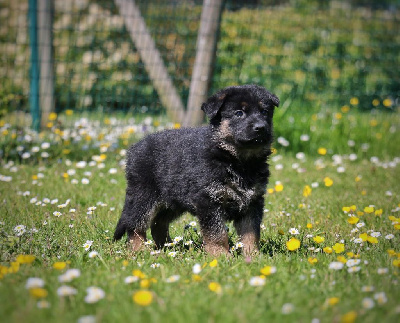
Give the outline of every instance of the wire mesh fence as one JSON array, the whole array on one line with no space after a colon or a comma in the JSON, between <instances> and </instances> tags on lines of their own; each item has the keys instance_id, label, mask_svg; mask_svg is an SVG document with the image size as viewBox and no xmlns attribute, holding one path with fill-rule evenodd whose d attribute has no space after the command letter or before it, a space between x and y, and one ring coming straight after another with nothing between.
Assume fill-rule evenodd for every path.
<instances>
[{"instance_id":1,"label":"wire mesh fence","mask_svg":"<svg viewBox=\"0 0 400 323\"><path fill-rule=\"evenodd\" d=\"M396 1L286 1L282 0L238 1L231 0L223 3L215 32L216 45L211 63L212 73L207 83L207 93L229 85L256 83L273 90L281 99L283 106L299 111L316 107L337 109L350 103L362 109L380 109L393 110L398 108L400 93L400 75L397 70L400 63L400 10ZM42 93L54 94L52 108L53 112L97 112L101 115L119 112L134 115L164 115L168 109L183 112L178 116L180 122L188 108L191 94L196 88L191 87L199 44L202 12L207 5L215 5L215 1L187 1L73 0L69 1L55 0L48 9L52 21L43 25L43 17L39 15L38 29L51 27L52 65L55 72L49 76L55 90L47 91L49 84ZM32 93L32 37L30 31L29 11L34 0L1 0L0 5L1 26L0 31L0 111L1 117L21 112L15 120L23 122L31 108L29 97ZM174 98L168 102L163 91ZM39 52L44 43L39 39ZM44 58L40 52L39 60Z\"/></svg>"}]
</instances>

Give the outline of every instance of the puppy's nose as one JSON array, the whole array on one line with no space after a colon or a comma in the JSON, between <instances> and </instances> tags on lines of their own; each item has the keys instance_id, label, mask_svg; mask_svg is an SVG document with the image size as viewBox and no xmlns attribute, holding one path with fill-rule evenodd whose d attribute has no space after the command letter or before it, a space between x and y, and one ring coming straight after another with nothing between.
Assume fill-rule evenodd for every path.
<instances>
[{"instance_id":1,"label":"puppy's nose","mask_svg":"<svg viewBox=\"0 0 400 323\"><path fill-rule=\"evenodd\" d=\"M258 122L260 123L255 123L253 126L253 130L257 132L261 132L265 130L266 129L266 125L264 123Z\"/></svg>"}]
</instances>

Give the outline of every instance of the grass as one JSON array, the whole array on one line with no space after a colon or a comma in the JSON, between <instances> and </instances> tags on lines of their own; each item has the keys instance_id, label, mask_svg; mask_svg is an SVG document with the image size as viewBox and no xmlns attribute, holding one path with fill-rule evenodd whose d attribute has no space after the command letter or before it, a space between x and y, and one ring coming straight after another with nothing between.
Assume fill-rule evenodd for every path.
<instances>
[{"instance_id":1,"label":"grass","mask_svg":"<svg viewBox=\"0 0 400 323\"><path fill-rule=\"evenodd\" d=\"M3 159L0 174L1 215L0 234L1 261L0 288L0 316L4 322L72 322L88 315L100 322L144 321L183 322L189 320L195 322L259 322L263 321L286 322L310 322L313 318L325 322L377 322L398 322L400 314L399 269L400 173L399 169L397 115L370 115L353 113L357 126L348 130L350 135L355 137L356 147L349 147L336 126L345 128L346 117L334 122L334 114L329 121L312 123L312 115L305 116L304 127L298 129L298 134L309 133L310 141L303 142L287 135L290 145L285 148L276 143L277 151L271 158L272 175L266 196L260 255L247 260L240 253L240 248L233 251L233 258L212 259L201 248L201 237L190 223L196 219L187 214L174 223L170 235L184 239L158 254L150 254L155 249L150 245L145 252L130 254L123 242L113 243L111 237L123 204L125 184L121 163L128 139L123 130L115 137L110 127L81 126L80 140L67 138L53 127L51 132L28 140L25 133L2 124L2 152L7 144L20 153L15 155L9 150L8 157L12 162ZM26 289L27 280L33 276L44 280L43 289ZM80 276L61 283L58 278L72 268L80 269ZM61 297L57 291L64 284L76 289L76 295ZM132 296L139 291L150 291L151 301L147 307L143 305L146 293L134 301ZM286 244L292 237L302 242L299 250L289 251ZM231 247L235 247L238 240L232 226L228 224ZM277 114L277 129L283 136L285 117ZM91 286L100 287L106 294L89 294L86 289ZM259 277L266 266L276 267L276 273ZM343 244L343 253L325 252L337 244ZM332 262L347 262L341 270L329 269ZM384 146L375 132L382 133L384 144L388 135L394 141ZM363 233L367 233L368 241L353 242ZM135 276L138 281L128 284L123 281L129 276ZM192 271L195 264L201 264L201 272L195 275ZM19 225L25 226L25 232L19 236L15 229ZM323 146L328 150L324 156L315 151ZM342 208L355 205L356 209L345 213ZM361 150L361 143L368 143L371 150ZM311 195L304 194L305 185L311 186ZM31 151L30 157L22 158L21 151ZM258 275L261 286L250 284ZM378 125L371 127L370 119L379 119ZM303 151L306 156L301 160L294 156ZM313 240L318 235L325 240L318 244ZM82 246L89 240L93 243L87 250ZM327 177L334 183L329 187L324 184ZM291 228L298 229L299 235L288 233ZM25 259L17 255L33 255L32 259ZM351 268L351 259L361 261ZM183 243L190 240L194 242L189 248ZM49 157L40 157L43 151L49 152ZM90 251L98 251L98 256L91 257ZM326 124L335 125L328 133ZM395 130L384 132L385 125ZM37 153L32 152L34 146L40 147ZM41 145L49 141L50 148ZM90 214L89 208L94 206L95 210ZM81 183L84 178L88 180L88 184ZM350 224L356 218L358 224Z\"/></svg>"}]
</instances>

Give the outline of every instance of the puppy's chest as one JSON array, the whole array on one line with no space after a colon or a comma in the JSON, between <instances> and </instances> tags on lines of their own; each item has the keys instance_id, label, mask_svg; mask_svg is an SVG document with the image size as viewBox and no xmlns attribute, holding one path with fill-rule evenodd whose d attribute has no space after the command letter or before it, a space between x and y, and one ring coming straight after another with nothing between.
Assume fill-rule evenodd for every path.
<instances>
[{"instance_id":1,"label":"puppy's chest","mask_svg":"<svg viewBox=\"0 0 400 323\"><path fill-rule=\"evenodd\" d=\"M264 193L265 187L262 183L255 182L236 171L231 167L227 167L226 170L225 177L221 180L212 182L206 189L211 199L228 206L238 208L240 211L247 207L252 201Z\"/></svg>"}]
</instances>

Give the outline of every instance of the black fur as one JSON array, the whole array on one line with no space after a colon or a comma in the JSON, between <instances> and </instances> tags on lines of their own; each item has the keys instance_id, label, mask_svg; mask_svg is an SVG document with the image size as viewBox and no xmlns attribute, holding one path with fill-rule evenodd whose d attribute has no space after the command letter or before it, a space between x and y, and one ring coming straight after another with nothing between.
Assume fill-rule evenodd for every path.
<instances>
[{"instance_id":1,"label":"black fur","mask_svg":"<svg viewBox=\"0 0 400 323\"><path fill-rule=\"evenodd\" d=\"M279 105L279 99L262 87L253 85L227 87L210 97L201 107L210 120L210 125L204 127L169 130L149 135L128 150L126 168L127 186L125 204L113 238L118 241L126 231L134 251L139 250L146 237L146 231L150 226L152 235L157 247L161 247L170 239L168 231L169 223L186 211L198 217L206 251L215 255L229 252L225 221L233 221L236 229L244 244L244 253L249 254L257 249L263 212L264 195L269 175L267 159L270 154L273 127L272 123L274 107Z\"/></svg>"}]
</instances>

